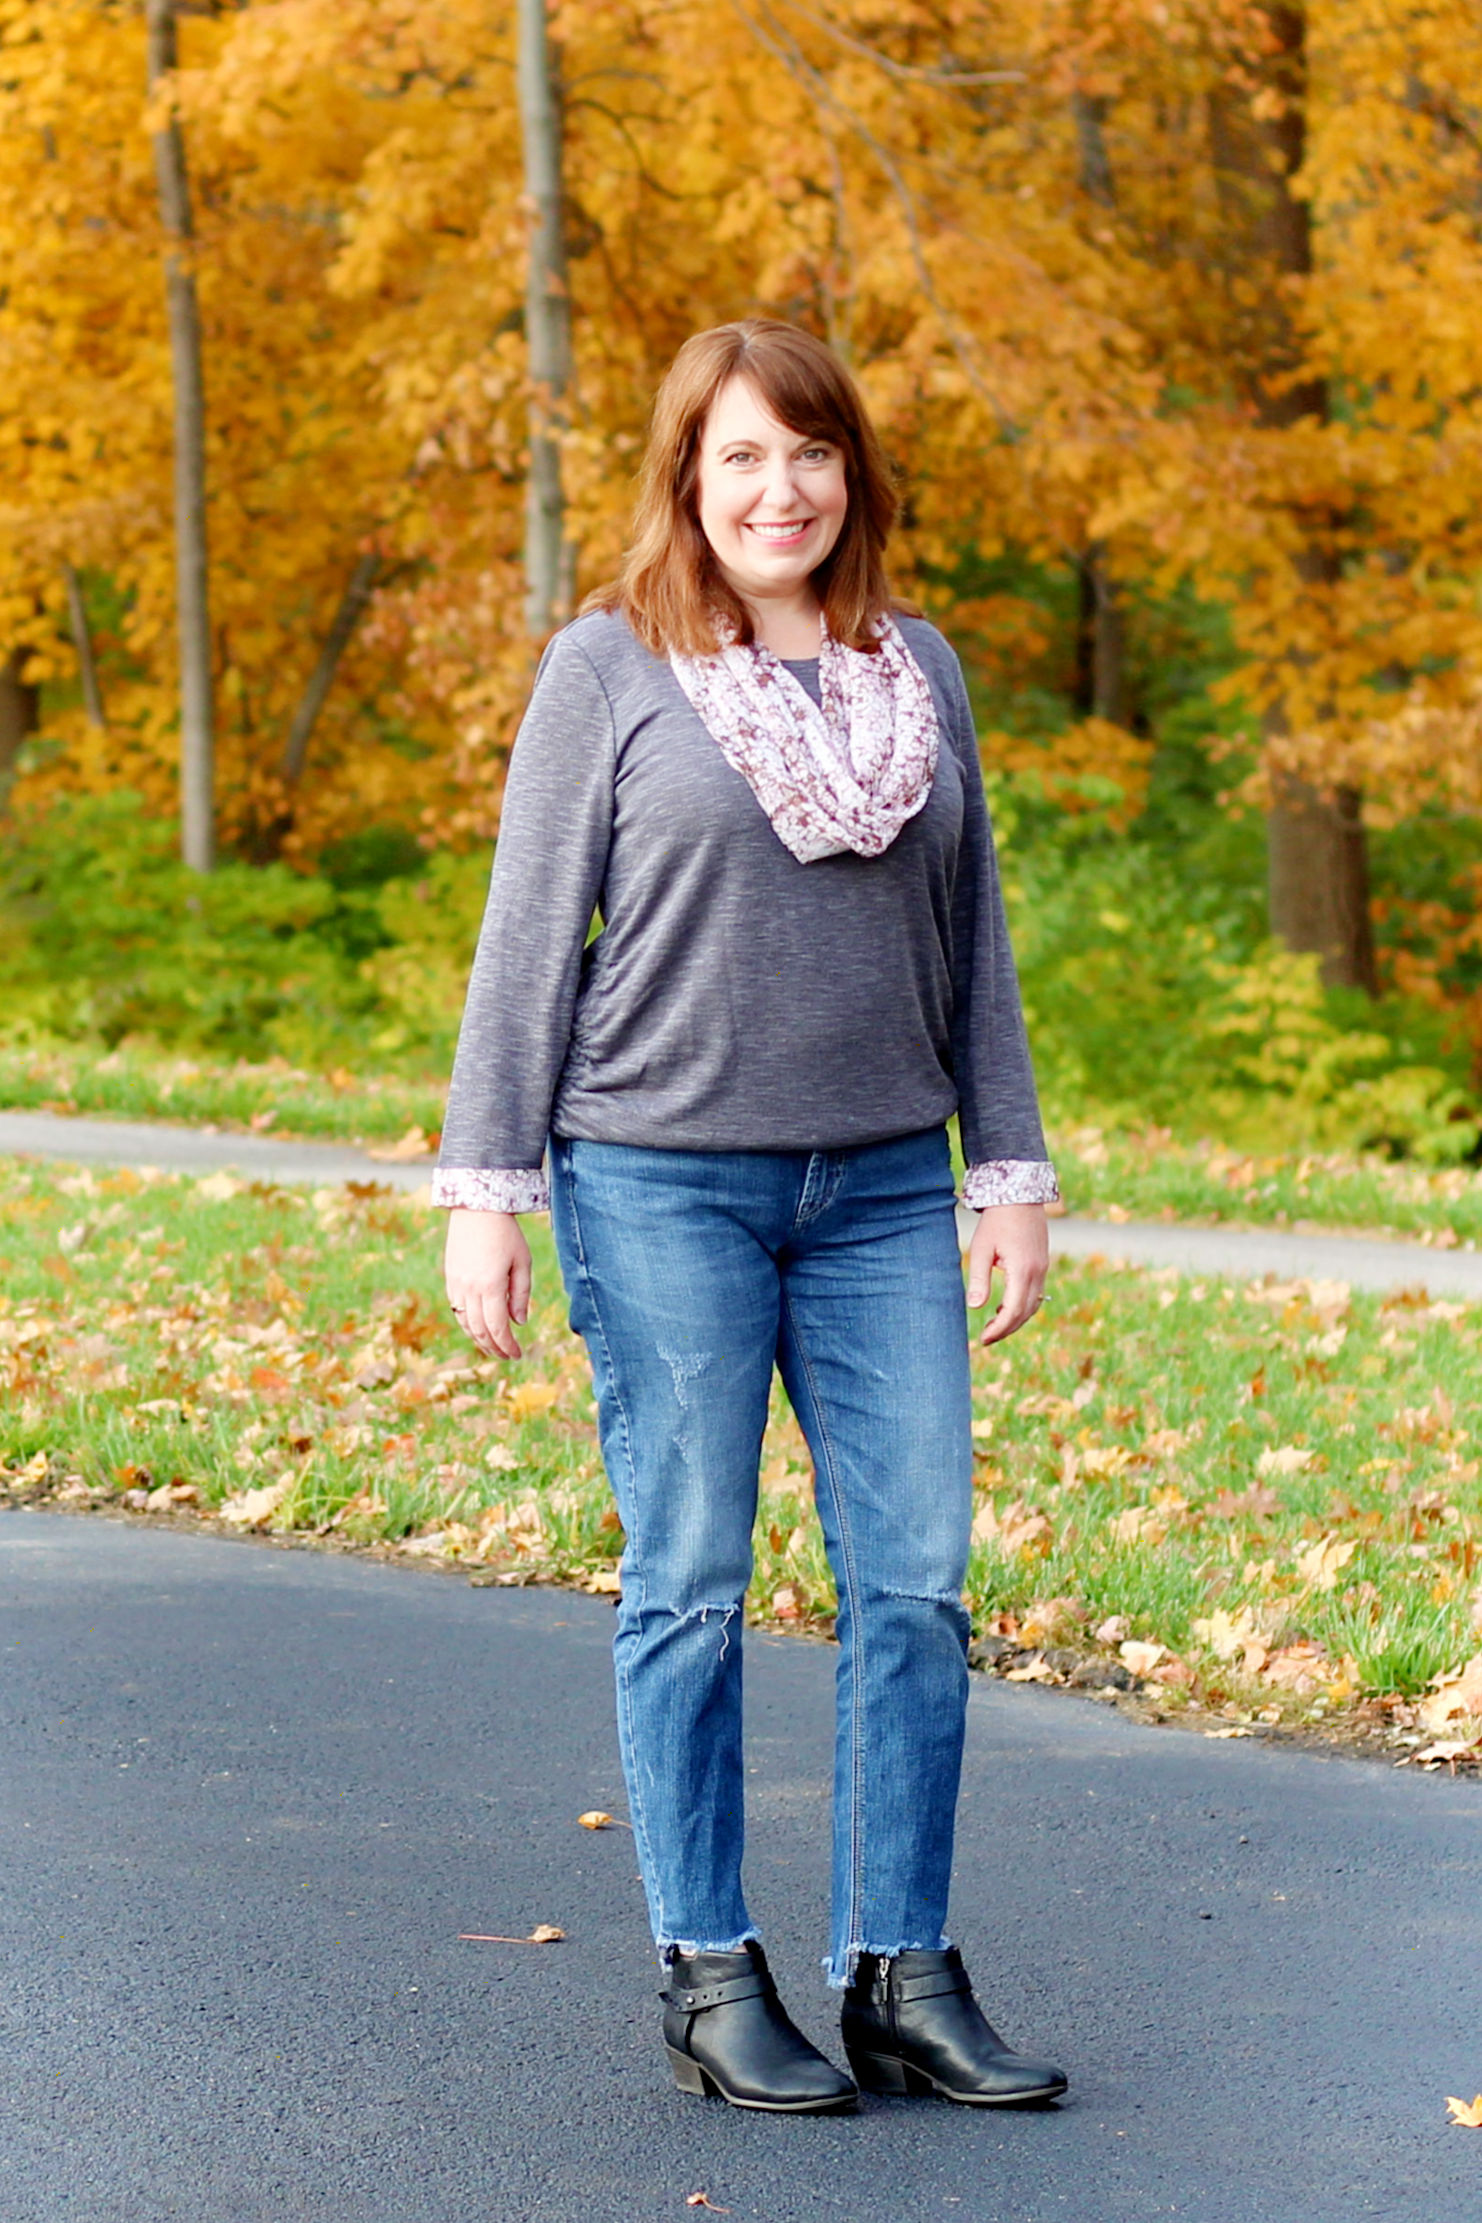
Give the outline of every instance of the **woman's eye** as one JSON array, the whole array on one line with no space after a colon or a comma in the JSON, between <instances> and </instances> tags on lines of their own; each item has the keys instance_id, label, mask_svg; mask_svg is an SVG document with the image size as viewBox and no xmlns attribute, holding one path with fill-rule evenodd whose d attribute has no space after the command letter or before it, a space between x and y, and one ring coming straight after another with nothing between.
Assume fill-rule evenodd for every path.
<instances>
[{"instance_id":1,"label":"woman's eye","mask_svg":"<svg viewBox=\"0 0 1482 2223\"><path fill-rule=\"evenodd\" d=\"M803 461L826 461L831 458L833 450L826 445L818 445L809 448L803 452Z\"/></svg>"}]
</instances>

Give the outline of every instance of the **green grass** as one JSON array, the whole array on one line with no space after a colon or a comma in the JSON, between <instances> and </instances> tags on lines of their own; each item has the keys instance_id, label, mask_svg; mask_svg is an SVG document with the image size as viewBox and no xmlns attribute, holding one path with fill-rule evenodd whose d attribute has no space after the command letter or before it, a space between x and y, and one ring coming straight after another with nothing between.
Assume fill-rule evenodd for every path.
<instances>
[{"instance_id":1,"label":"green grass","mask_svg":"<svg viewBox=\"0 0 1482 2223\"><path fill-rule=\"evenodd\" d=\"M397 1140L414 1126L435 1137L442 1123L447 1080L364 1074L341 1068L327 1074L298 1069L282 1059L220 1063L126 1047L106 1054L96 1047L53 1041L0 1044L0 1105L124 1119L156 1120L299 1137L380 1143Z\"/></svg>"},{"instance_id":2,"label":"green grass","mask_svg":"<svg viewBox=\"0 0 1482 2223\"><path fill-rule=\"evenodd\" d=\"M1209 1143L1177 1143L1161 1128L1123 1132L1084 1125L1055 1132L1050 1141L1069 1210L1091 1216L1231 1222L1285 1227L1387 1230L1450 1247L1482 1242L1482 1170L1468 1166L1438 1168L1344 1153L1250 1155ZM112 1052L52 1041L0 1044L0 1105L116 1118L167 1121L278 1135L386 1145L417 1128L433 1139L442 1125L446 1077L413 1078L337 1068L331 1075L299 1069L280 1059L218 1063L125 1047Z\"/></svg>"},{"instance_id":3,"label":"green grass","mask_svg":"<svg viewBox=\"0 0 1482 2223\"><path fill-rule=\"evenodd\" d=\"M1336 1229L1385 1230L1435 1242L1439 1247L1474 1246L1482 1239L1482 1169L1469 1165L1438 1167L1344 1152L1251 1154L1211 1142L1179 1143L1162 1128L1117 1133L1094 1125L1055 1132L1050 1142L1069 1209L1092 1216L1245 1223L1303 1230Z\"/></svg>"},{"instance_id":4,"label":"green grass","mask_svg":"<svg viewBox=\"0 0 1482 2223\"><path fill-rule=\"evenodd\" d=\"M1003 1350L974 1354L978 1509L967 1593L976 1626L1022 1675L1052 1677L1141 1641L1167 1650L1130 1661L1171 1708L1195 1699L1251 1719L1357 1708L1405 1726L1408 1702L1476 1651L1482 1491L1470 1424L1477 1405L1476 1315L1457 1305L1351 1295L1341 1284L1222 1284L1062 1261L1041 1318ZM441 1293L441 1216L376 1184L308 1190L0 1162L0 1455L10 1496L170 1509L429 1556L494 1582L558 1581L611 1590L622 1539L601 1472L586 1354L568 1330L545 1223L532 1223L538 1282L524 1361L486 1362L458 1334ZM764 1455L753 1616L825 1632L833 1609L802 1437L779 1395Z\"/></svg>"}]
</instances>

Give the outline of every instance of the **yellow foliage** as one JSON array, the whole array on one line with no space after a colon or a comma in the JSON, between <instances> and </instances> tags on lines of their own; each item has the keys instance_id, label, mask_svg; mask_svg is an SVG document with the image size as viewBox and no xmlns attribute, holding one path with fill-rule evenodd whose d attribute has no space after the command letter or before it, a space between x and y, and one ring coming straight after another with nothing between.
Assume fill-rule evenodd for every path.
<instances>
[{"instance_id":1,"label":"yellow foliage","mask_svg":"<svg viewBox=\"0 0 1482 2223\"><path fill-rule=\"evenodd\" d=\"M1482 19L1468 0L1311 0L1303 80L1272 91L1270 18L1253 0L1007 0L992 10L905 0L885 18L856 1L559 1L551 17L566 87L567 201L577 371L563 465L583 587L612 570L655 378L691 329L761 307L814 324L851 359L909 484L899 581L1003 664L1025 649L1020 613L984 602L953 611L940 580L964 545L1062 560L1098 546L1114 578L1226 598L1242 663L1231 690L1270 729L1266 769L1353 782L1394 812L1436 793L1469 808L1482 780L1482 613L1472 586L1482 554L1482 258L1471 103L1482 72ZM504 752L531 670L519 614L526 391L521 328L525 241L511 17L476 0L250 0L230 11L184 14L176 99L190 164L209 403L210 535L223 794L229 830L271 814L285 728L358 554L380 550L385 580L343 663L314 743L301 838L410 806L445 834L492 829ZM28 650L32 677L72 672L61 566L113 583L100 628L109 695L106 738L63 712L33 783L141 782L164 807L172 794L174 667L169 368L140 13L79 0L0 0L0 463L0 644ZM1300 107L1298 195L1313 224L1312 274L1283 277L1264 261L1230 174L1214 169L1212 120L1236 111L1256 130L1287 100ZM1145 744L1091 719L1032 759L1050 795L1077 809L1105 779L1131 815L1147 776ZM1297 378L1326 379L1341 408L1278 424L1255 398Z\"/></svg>"},{"instance_id":2,"label":"yellow foliage","mask_svg":"<svg viewBox=\"0 0 1482 2223\"><path fill-rule=\"evenodd\" d=\"M1070 813L1101 810L1111 826L1122 830L1140 814L1146 798L1152 765L1153 743L1104 718L1090 717L1047 739L1033 740L996 732L983 737L987 760L996 768L1032 776L1047 799Z\"/></svg>"}]
</instances>

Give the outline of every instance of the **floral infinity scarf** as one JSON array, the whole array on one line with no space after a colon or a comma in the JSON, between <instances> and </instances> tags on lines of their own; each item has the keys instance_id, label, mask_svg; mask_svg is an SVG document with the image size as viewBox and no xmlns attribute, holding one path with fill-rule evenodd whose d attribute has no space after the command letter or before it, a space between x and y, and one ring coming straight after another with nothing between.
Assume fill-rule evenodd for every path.
<instances>
[{"instance_id":1,"label":"floral infinity scarf","mask_svg":"<svg viewBox=\"0 0 1482 2223\"><path fill-rule=\"evenodd\" d=\"M879 620L880 649L870 655L842 646L821 626L820 664L821 709L775 655L760 644L742 646L733 639L711 656L693 657L670 652L670 664L684 692L729 764L746 779L783 844L802 863L848 852L871 858L882 854L929 797L939 750L938 720L928 684L892 618Z\"/></svg>"}]
</instances>

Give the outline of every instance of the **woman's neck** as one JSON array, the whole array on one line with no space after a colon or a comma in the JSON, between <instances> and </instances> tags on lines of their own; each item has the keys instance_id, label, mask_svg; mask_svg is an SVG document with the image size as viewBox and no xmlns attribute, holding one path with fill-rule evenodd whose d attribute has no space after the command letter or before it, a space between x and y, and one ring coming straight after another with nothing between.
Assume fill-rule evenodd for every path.
<instances>
[{"instance_id":1,"label":"woman's neck","mask_svg":"<svg viewBox=\"0 0 1482 2223\"><path fill-rule=\"evenodd\" d=\"M758 642L784 661L799 661L817 657L820 651L822 609L816 594L810 589L793 597L743 597Z\"/></svg>"}]
</instances>

